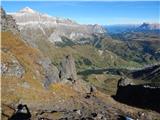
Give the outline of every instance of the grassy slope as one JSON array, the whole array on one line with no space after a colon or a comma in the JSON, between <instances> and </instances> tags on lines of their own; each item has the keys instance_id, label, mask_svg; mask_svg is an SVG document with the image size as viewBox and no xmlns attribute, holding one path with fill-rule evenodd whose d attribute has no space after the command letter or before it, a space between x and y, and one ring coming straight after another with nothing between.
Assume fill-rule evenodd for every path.
<instances>
[{"instance_id":1,"label":"grassy slope","mask_svg":"<svg viewBox=\"0 0 160 120\"><path fill-rule=\"evenodd\" d=\"M42 57L40 53L37 49L32 48L27 45L17 36L16 36L9 32L3 32L2 35L2 63L6 63L6 64L13 60L11 56L14 56L24 68L25 69L25 73L22 78L18 78L13 76L2 76L2 102L9 103L13 103L17 102L21 99L28 100L33 100L31 99L37 100L39 99L39 95L44 96L41 98L45 100L49 93L45 92L41 82L42 82L44 78L43 74L44 74L43 68L36 62ZM29 84L30 88L28 89L22 87L22 83L23 85L25 81L26 82ZM7 49L7 52L3 51L3 49ZM44 93L46 94L41 94Z\"/></svg>"}]
</instances>

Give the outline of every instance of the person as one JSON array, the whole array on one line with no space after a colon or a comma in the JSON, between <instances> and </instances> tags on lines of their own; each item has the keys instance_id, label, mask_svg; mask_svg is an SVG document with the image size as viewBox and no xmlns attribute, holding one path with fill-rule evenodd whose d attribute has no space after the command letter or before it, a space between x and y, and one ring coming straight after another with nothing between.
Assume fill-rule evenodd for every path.
<instances>
[{"instance_id":1,"label":"person","mask_svg":"<svg viewBox=\"0 0 160 120\"><path fill-rule=\"evenodd\" d=\"M31 120L31 114L27 106L28 105L24 105L20 104L17 106L17 111L11 116L12 117L7 120Z\"/></svg>"}]
</instances>

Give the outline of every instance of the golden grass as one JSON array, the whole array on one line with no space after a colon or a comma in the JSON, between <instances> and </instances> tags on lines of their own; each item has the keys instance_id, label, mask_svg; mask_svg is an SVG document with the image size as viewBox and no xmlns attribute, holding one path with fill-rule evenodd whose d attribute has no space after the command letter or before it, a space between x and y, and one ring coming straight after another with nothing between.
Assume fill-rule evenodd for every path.
<instances>
[{"instance_id":1,"label":"golden grass","mask_svg":"<svg viewBox=\"0 0 160 120\"><path fill-rule=\"evenodd\" d=\"M56 95L66 100L66 99L70 99L70 97L72 97L77 96L77 92L73 89L72 88L71 86L63 84L64 83L55 83L57 84L52 84L50 87L51 90L55 92Z\"/></svg>"},{"instance_id":2,"label":"golden grass","mask_svg":"<svg viewBox=\"0 0 160 120\"><path fill-rule=\"evenodd\" d=\"M19 78L11 76L2 76L2 103L6 103L10 104L13 103L17 103L22 100L28 102L37 102L39 103L49 101L56 101L58 99L68 99L73 96L77 96L77 92L72 89L72 87L62 84L55 84L50 86L50 89L46 90L42 85L42 84L44 77L44 71L41 65L40 65L36 62L43 57L39 50L35 48L33 48L28 45L23 41L22 41L20 37L16 36L9 32L2 32L2 46L0 46L8 52L4 51L0 53L2 53L2 62L6 63L8 62L12 62L13 56L16 58L23 67L25 69L25 73L22 78ZM30 87L25 89L22 85L25 81Z\"/></svg>"},{"instance_id":3,"label":"golden grass","mask_svg":"<svg viewBox=\"0 0 160 120\"><path fill-rule=\"evenodd\" d=\"M1 48L7 50L7 52L1 52L2 57L2 61L3 63L7 63L12 62L13 56L16 58L23 67L25 69L25 73L22 78L19 78L11 76L2 76L2 101L15 101L21 98L26 99L37 99L39 98L38 94L40 95L44 88L43 87L41 82L42 82L44 78L43 74L44 72L42 66L40 66L37 62L42 56L40 52L37 49L33 48L32 48L22 41L20 37L18 36L16 36L9 32L2 32L2 43ZM20 84L24 82L24 81L28 83L32 89L28 89L18 86L18 84Z\"/></svg>"}]
</instances>

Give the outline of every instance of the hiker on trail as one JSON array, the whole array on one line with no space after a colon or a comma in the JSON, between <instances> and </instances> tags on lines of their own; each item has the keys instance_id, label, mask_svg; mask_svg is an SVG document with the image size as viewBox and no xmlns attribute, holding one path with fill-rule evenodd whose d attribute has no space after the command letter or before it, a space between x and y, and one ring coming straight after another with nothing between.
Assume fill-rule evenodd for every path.
<instances>
[{"instance_id":1,"label":"hiker on trail","mask_svg":"<svg viewBox=\"0 0 160 120\"><path fill-rule=\"evenodd\" d=\"M19 104L17 108L17 111L13 114L11 118L8 119L10 120L30 120L31 118L31 114L27 106L28 105L25 105Z\"/></svg>"}]
</instances>

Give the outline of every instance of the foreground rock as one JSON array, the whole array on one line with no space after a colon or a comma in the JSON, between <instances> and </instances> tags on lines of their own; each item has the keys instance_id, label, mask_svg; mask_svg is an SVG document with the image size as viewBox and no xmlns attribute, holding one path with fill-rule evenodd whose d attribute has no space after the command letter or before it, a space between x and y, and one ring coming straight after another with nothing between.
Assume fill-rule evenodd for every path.
<instances>
[{"instance_id":1,"label":"foreground rock","mask_svg":"<svg viewBox=\"0 0 160 120\"><path fill-rule=\"evenodd\" d=\"M140 107L142 108L156 110L154 111L160 112L160 84L158 83L151 83L149 84L143 84L139 85L125 84L127 85L122 84L118 84L118 87L117 92L115 97L118 101L134 106ZM122 82L122 78L119 82L120 83ZM124 81L127 79L123 80Z\"/></svg>"}]
</instances>

